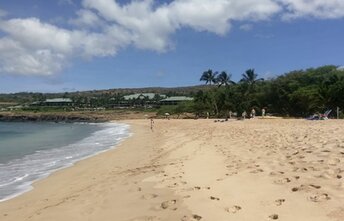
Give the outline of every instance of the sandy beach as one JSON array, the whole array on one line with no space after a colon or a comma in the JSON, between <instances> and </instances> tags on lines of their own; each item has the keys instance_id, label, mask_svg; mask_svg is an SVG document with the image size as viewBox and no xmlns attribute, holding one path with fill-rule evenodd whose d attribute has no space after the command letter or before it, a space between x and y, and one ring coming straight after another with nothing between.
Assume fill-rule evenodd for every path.
<instances>
[{"instance_id":1,"label":"sandy beach","mask_svg":"<svg viewBox=\"0 0 344 221\"><path fill-rule=\"evenodd\" d=\"M344 130L343 121L332 120L324 121L291 120L277 119L257 119L241 121L217 122L213 120L176 120L155 120L154 131L150 130L150 120L133 120L125 122L131 125L133 136L124 141L115 149L82 161L72 167L58 171L47 178L35 183L33 190L13 199L0 203L0 220L5 221L43 220L56 221L114 220L119 221L154 221L158 220L175 221L207 220L212 221L246 221L269 220L298 221L344 221Z\"/></svg>"}]
</instances>

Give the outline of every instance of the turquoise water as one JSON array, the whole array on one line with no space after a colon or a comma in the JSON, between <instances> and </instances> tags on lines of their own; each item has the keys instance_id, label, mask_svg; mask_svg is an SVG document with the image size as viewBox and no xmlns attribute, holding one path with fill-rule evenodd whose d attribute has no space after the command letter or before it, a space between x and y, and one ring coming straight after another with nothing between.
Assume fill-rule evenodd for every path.
<instances>
[{"instance_id":1,"label":"turquoise water","mask_svg":"<svg viewBox=\"0 0 344 221\"><path fill-rule=\"evenodd\" d=\"M125 138L129 136L129 129L128 125L112 123L88 124L75 123L71 124L63 123L10 123L0 122L0 202L14 197L22 193L31 189L31 184L36 180L47 176L52 172L71 165L77 161L107 150L111 148Z\"/></svg>"}]
</instances>

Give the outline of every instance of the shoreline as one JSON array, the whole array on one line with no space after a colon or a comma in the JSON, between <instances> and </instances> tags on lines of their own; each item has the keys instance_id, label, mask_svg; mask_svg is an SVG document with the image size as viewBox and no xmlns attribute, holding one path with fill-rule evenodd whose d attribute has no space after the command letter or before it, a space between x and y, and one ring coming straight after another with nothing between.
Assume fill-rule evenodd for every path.
<instances>
[{"instance_id":1,"label":"shoreline","mask_svg":"<svg viewBox=\"0 0 344 221\"><path fill-rule=\"evenodd\" d=\"M104 123L114 121L124 120L131 119L141 119L150 117L155 116L155 113L149 112L145 112L129 110L119 110L97 111L78 111L46 112L26 112L22 111L14 112L0 112L0 122L50 122L61 123L59 122L68 123L84 122L89 123Z\"/></svg>"},{"instance_id":2,"label":"shoreline","mask_svg":"<svg viewBox=\"0 0 344 221\"><path fill-rule=\"evenodd\" d=\"M152 132L148 120L128 120L119 122L130 124L134 135L120 143L117 148L78 162L72 167L58 171L47 178L36 182L33 190L13 199L0 204L0 216L4 221L17 220L87 220L152 221L165 220L170 221L221 220L279 220L290 221L297 220L338 221L344 219L344 184L343 180L344 170L344 138L335 135L344 133L341 121L332 120L319 122L300 120L258 120L215 123L211 120L156 120Z\"/></svg>"},{"instance_id":3,"label":"shoreline","mask_svg":"<svg viewBox=\"0 0 344 221\"><path fill-rule=\"evenodd\" d=\"M124 165L128 167L127 160L120 157L132 157L131 150L126 149L127 146L133 147L145 140L144 145L150 145L154 142L147 135L151 134L149 127L141 123L133 125L130 121L120 121L116 123L125 123L130 125L134 135L124 140L114 148L86 159L76 162L73 166L56 171L45 178L33 183L33 189L19 196L0 203L0 216L5 220L64 220L66 214L62 212L57 214L52 218L49 211L46 216L42 216L42 211L65 203L70 203L75 200L74 198L80 196L74 192L84 192L86 189L97 185L97 180L114 173L122 174L135 173L134 170L138 169L140 164L144 164L148 161L129 160L131 169L125 169L125 171L115 171L122 167L117 165ZM130 192L141 192L141 188L154 190L154 185L148 182L139 187L132 187L129 189L125 186L128 184L120 184L121 188L117 189L118 193L122 193L124 189ZM139 150L133 158L140 158L150 153L145 151ZM78 217L77 212L71 212L70 217L74 220L85 220ZM164 191L163 189L160 193L167 196L173 194L171 190ZM115 163L108 160L113 157L119 161ZM132 211L127 211L126 216L133 216ZM142 212L143 215L148 208L144 208ZM98 171L100 164L102 170ZM122 201L117 205L121 207ZM146 127L143 131L141 127ZM83 195L87 199L89 196ZM97 217L92 220L98 220ZM77 177L77 180L73 179Z\"/></svg>"},{"instance_id":4,"label":"shoreline","mask_svg":"<svg viewBox=\"0 0 344 221\"><path fill-rule=\"evenodd\" d=\"M80 146L84 146L86 140L93 140L97 135L97 143L101 145L101 148L95 149L91 153L90 151L86 152L85 151L81 154L82 156L73 155L73 152L69 153L68 156L60 156L52 161L47 158L46 160L40 163L51 163L55 164L56 160L62 162L52 168L48 168L41 172L36 172L29 173L26 171L22 171L21 170L22 174L17 174L16 181L20 181L16 186L17 191L0 199L0 203L13 199L34 189L33 185L41 180L49 178L53 174L59 171L72 167L79 162L85 160L114 149L122 142L126 139L132 136L132 134L130 131L130 125L122 123L114 122L109 121L104 123L83 122L83 124L88 124L97 125L98 129L93 132L87 136L79 140L74 143L69 144L65 146L56 147L52 149L48 149L41 151L36 151L32 154L26 155L19 159L13 159L5 164L10 167L24 167L20 164L13 164L13 162L24 161L29 156L33 161L45 156L40 155L40 158L38 155L42 152L48 153L55 150L62 150L71 145L74 149ZM109 145L104 144L108 141L103 138L108 135L108 130L120 130L121 134L118 134L118 138ZM32 123L51 123L49 122L29 122ZM78 124L81 122L73 122L72 124ZM29 180L24 178L29 177ZM122 132L126 132L123 134L122 136ZM11 184L5 184L5 186Z\"/></svg>"}]
</instances>

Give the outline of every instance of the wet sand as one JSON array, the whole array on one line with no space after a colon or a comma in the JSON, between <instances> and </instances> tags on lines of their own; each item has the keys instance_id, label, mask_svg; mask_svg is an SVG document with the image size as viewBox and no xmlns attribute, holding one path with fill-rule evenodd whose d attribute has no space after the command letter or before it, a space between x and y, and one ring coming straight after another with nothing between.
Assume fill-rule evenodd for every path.
<instances>
[{"instance_id":1,"label":"wet sand","mask_svg":"<svg viewBox=\"0 0 344 221\"><path fill-rule=\"evenodd\" d=\"M157 220L178 221L197 220L222 221L241 220L245 221L268 220L302 221L306 220L319 221L344 221L344 122L335 120L319 121L268 119L255 119L242 121L216 122L209 120L155 120L154 131L150 130L150 120L134 120L126 122L132 125L133 136L122 143L115 149L82 161L71 167L57 172L45 179L35 183L33 190L13 199L0 204L0 217L2 221L11 220L19 221L24 220L84 220L153 221Z\"/></svg>"}]
</instances>

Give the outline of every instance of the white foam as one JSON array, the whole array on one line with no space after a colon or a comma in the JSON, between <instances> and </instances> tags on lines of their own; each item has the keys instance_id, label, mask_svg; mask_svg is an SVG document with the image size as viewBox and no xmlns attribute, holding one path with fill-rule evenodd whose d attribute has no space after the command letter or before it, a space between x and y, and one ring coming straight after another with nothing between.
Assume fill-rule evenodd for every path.
<instances>
[{"instance_id":1,"label":"white foam","mask_svg":"<svg viewBox=\"0 0 344 221\"><path fill-rule=\"evenodd\" d=\"M95 155L113 148L121 141L131 135L129 132L129 125L114 123L105 123L101 124L95 124L101 128L90 136L76 143L53 149L38 151L33 154L24 157L20 159L16 159L4 164L0 164L0 202L13 198L32 189L32 183L37 180L46 177L54 171L68 167L81 160Z\"/></svg>"}]
</instances>

